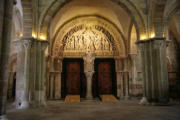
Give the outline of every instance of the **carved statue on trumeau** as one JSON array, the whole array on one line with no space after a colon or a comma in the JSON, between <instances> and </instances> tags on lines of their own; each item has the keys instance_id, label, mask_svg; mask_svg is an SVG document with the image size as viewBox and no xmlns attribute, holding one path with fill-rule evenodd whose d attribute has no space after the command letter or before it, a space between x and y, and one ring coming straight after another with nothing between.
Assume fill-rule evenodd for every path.
<instances>
[{"instance_id":1,"label":"carved statue on trumeau","mask_svg":"<svg viewBox=\"0 0 180 120\"><path fill-rule=\"evenodd\" d=\"M85 65L85 69L88 71L93 71L93 69L94 65L93 67L95 57L93 55L94 53L90 51L89 50L86 54L86 57L84 57L84 60L86 64Z\"/></svg>"}]
</instances>

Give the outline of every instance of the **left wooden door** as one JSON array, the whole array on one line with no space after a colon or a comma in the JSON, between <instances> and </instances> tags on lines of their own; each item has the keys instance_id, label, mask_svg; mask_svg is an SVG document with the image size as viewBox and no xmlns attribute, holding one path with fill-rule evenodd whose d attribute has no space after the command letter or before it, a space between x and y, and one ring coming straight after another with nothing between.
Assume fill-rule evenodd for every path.
<instances>
[{"instance_id":1,"label":"left wooden door","mask_svg":"<svg viewBox=\"0 0 180 120\"><path fill-rule=\"evenodd\" d=\"M66 94L75 95L80 95L80 90L81 74L81 67L79 62L68 62L66 65Z\"/></svg>"}]
</instances>

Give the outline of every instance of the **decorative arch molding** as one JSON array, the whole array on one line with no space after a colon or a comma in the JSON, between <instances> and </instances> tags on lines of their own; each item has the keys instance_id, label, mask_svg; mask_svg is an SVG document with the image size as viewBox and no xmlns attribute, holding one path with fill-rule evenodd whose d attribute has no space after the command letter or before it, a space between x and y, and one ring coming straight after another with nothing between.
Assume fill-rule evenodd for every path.
<instances>
[{"instance_id":1,"label":"decorative arch molding","mask_svg":"<svg viewBox=\"0 0 180 120\"><path fill-rule=\"evenodd\" d=\"M56 57L63 56L63 52L67 50L66 44L67 45L72 43L67 42L70 41L77 41L82 43L81 44L77 44L76 43L76 47L79 46L79 48L71 47L69 47L77 52L79 49L79 53L81 50L81 55L85 54L87 50L88 51L94 51L97 56L101 54L103 49L104 54L108 55L117 56L125 56L127 52L126 51L126 41L120 30L108 21L98 16L92 16L86 15L88 16L80 16L69 21L61 26L56 33L52 42L51 49L51 55ZM110 46L108 47L110 48L106 47L100 49L99 47L103 45L104 46ZM80 45L85 42L89 43L88 44ZM88 45L92 45L90 46L88 48ZM105 51L108 50L110 51Z\"/></svg>"},{"instance_id":2,"label":"decorative arch molding","mask_svg":"<svg viewBox=\"0 0 180 120\"><path fill-rule=\"evenodd\" d=\"M127 46L128 44L127 49L128 53L130 53L131 45L131 34L133 26L134 25L135 25L133 21L131 20L128 33L128 37ZM136 30L137 32L137 27ZM138 34L137 35L138 37Z\"/></svg>"},{"instance_id":3,"label":"decorative arch molding","mask_svg":"<svg viewBox=\"0 0 180 120\"><path fill-rule=\"evenodd\" d=\"M15 6L13 12L13 25L14 31L16 35L14 39L19 38L20 37L22 32L23 32L23 16L21 14L19 9Z\"/></svg>"},{"instance_id":4,"label":"decorative arch molding","mask_svg":"<svg viewBox=\"0 0 180 120\"><path fill-rule=\"evenodd\" d=\"M65 5L72 1L73 0L66 0L64 1L60 0L56 0L50 4L49 7L46 8L45 12L41 15L39 23L40 23L40 26L39 31L42 35L43 34L47 35L47 38L49 38L49 33L48 28L50 27L50 23L52 19L61 8ZM143 20L142 16L134 4L128 0L110 0L113 2L119 5L126 10L126 12L130 15L134 22L137 29L138 37L139 38L140 38L140 34L142 34L146 33L145 24L144 20Z\"/></svg>"},{"instance_id":5,"label":"decorative arch molding","mask_svg":"<svg viewBox=\"0 0 180 120\"><path fill-rule=\"evenodd\" d=\"M173 15L180 10L180 4L179 0L174 0L176 1L169 0L166 5L164 15L164 17L167 22L168 23L169 23Z\"/></svg>"},{"instance_id":6,"label":"decorative arch molding","mask_svg":"<svg viewBox=\"0 0 180 120\"><path fill-rule=\"evenodd\" d=\"M168 1L167 1L164 13L165 27L165 35L169 34L168 33L168 28L171 20L173 16L174 14L175 16L176 12L178 12L180 9L180 4L179 0L175 0L175 1L170 0Z\"/></svg>"}]
</instances>

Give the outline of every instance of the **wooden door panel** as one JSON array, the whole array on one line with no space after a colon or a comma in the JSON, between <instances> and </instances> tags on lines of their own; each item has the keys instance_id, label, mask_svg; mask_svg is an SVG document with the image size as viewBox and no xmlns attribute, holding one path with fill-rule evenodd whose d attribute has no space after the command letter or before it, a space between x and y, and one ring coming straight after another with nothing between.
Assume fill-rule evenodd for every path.
<instances>
[{"instance_id":1,"label":"wooden door panel","mask_svg":"<svg viewBox=\"0 0 180 120\"><path fill-rule=\"evenodd\" d=\"M98 81L99 93L102 94L112 94L112 67L110 62L101 62L100 64L99 62L98 69Z\"/></svg>"},{"instance_id":2,"label":"wooden door panel","mask_svg":"<svg viewBox=\"0 0 180 120\"><path fill-rule=\"evenodd\" d=\"M68 64L67 62L66 71L66 82L67 94L80 94L80 83L81 75L80 71L81 73L80 63L78 62L69 62Z\"/></svg>"}]
</instances>

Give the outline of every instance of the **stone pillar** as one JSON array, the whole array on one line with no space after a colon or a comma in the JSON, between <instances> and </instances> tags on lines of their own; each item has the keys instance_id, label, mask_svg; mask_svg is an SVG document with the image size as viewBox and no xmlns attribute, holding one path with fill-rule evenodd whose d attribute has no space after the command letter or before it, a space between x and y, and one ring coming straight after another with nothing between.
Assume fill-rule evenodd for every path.
<instances>
[{"instance_id":1,"label":"stone pillar","mask_svg":"<svg viewBox=\"0 0 180 120\"><path fill-rule=\"evenodd\" d=\"M33 42L34 39L32 38L23 38L19 40L14 42L17 50L17 73L16 90L16 101L15 99L16 108L19 109L27 108L29 105L29 95L30 87L29 89L30 72L30 52Z\"/></svg>"},{"instance_id":2,"label":"stone pillar","mask_svg":"<svg viewBox=\"0 0 180 120\"><path fill-rule=\"evenodd\" d=\"M94 71L90 71L86 72L88 71L85 72L87 79L87 91L86 98L91 100L92 98L93 100L92 89L92 77L94 73Z\"/></svg>"},{"instance_id":3,"label":"stone pillar","mask_svg":"<svg viewBox=\"0 0 180 120\"><path fill-rule=\"evenodd\" d=\"M88 52L86 56L85 58L84 56L84 70L86 75L87 81L87 91L86 98L89 99L93 99L92 92L92 77L94 73L94 63L95 57L94 57L92 52Z\"/></svg>"},{"instance_id":4,"label":"stone pillar","mask_svg":"<svg viewBox=\"0 0 180 120\"><path fill-rule=\"evenodd\" d=\"M124 72L120 72L121 74L120 78L121 84L121 93L120 98L123 99L124 99L125 95L124 86L124 79L123 78Z\"/></svg>"},{"instance_id":5,"label":"stone pillar","mask_svg":"<svg viewBox=\"0 0 180 120\"><path fill-rule=\"evenodd\" d=\"M163 38L155 38L144 41L141 41L137 42L141 55L142 61L143 80L144 96L141 102L139 103L143 104L147 104L146 97L148 101L150 103L166 104L169 100L168 89L168 74L166 58L166 46L167 44L165 39Z\"/></svg>"},{"instance_id":6,"label":"stone pillar","mask_svg":"<svg viewBox=\"0 0 180 120\"><path fill-rule=\"evenodd\" d=\"M123 78L123 73L122 75L123 67L123 62L121 58L115 58L116 71L117 81L117 97L120 98L124 98L124 94L123 83L124 85Z\"/></svg>"},{"instance_id":7,"label":"stone pillar","mask_svg":"<svg viewBox=\"0 0 180 120\"><path fill-rule=\"evenodd\" d=\"M143 70L142 75L142 82L143 94L142 99L141 99L139 104L146 105L144 104L148 104L148 102L146 92L146 73L148 72L144 71L147 67L146 66L147 62L146 64L147 58L145 57L146 53L146 50L145 52L143 44L141 44L137 43L138 49L138 53L139 53L141 57L140 58L142 66L141 65L142 69L142 72Z\"/></svg>"},{"instance_id":8,"label":"stone pillar","mask_svg":"<svg viewBox=\"0 0 180 120\"><path fill-rule=\"evenodd\" d=\"M137 95L137 86L136 88L137 84L137 73L136 62L137 54L130 54L131 59L132 63L131 69L132 81L131 85L132 83L132 89L133 93L131 94Z\"/></svg>"},{"instance_id":9,"label":"stone pillar","mask_svg":"<svg viewBox=\"0 0 180 120\"><path fill-rule=\"evenodd\" d=\"M123 70L124 81L125 85L124 83L125 87L125 99L129 99L130 95L129 97L129 76L128 63L128 58L124 58L124 72Z\"/></svg>"},{"instance_id":10,"label":"stone pillar","mask_svg":"<svg viewBox=\"0 0 180 120\"><path fill-rule=\"evenodd\" d=\"M47 41L43 41L37 40L36 43L37 41L36 47L38 48L36 52L37 52L37 68L36 68L38 72L36 75L35 87L35 91L34 104L32 104L36 107L38 107L46 105L46 99L45 95L46 97L45 86L45 78L46 80L45 74L46 70L46 66L45 51L48 45L48 42Z\"/></svg>"},{"instance_id":11,"label":"stone pillar","mask_svg":"<svg viewBox=\"0 0 180 120\"><path fill-rule=\"evenodd\" d=\"M62 61L63 59L62 58L58 58L57 60L58 70L56 71L55 82L55 99L60 99L61 97L61 81L62 67Z\"/></svg>"},{"instance_id":12,"label":"stone pillar","mask_svg":"<svg viewBox=\"0 0 180 120\"><path fill-rule=\"evenodd\" d=\"M12 18L13 4L13 2L15 1L11 0L1 0L0 3L0 37L0 71L0 120L7 120L6 115L6 108L7 96L8 78L8 61L10 50L11 31Z\"/></svg>"}]
</instances>

